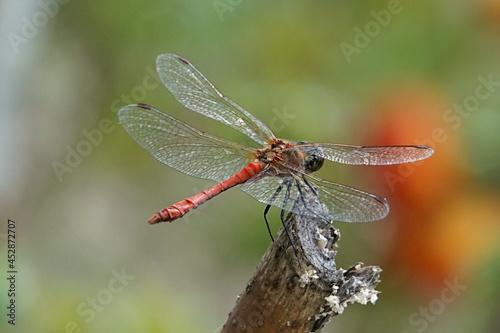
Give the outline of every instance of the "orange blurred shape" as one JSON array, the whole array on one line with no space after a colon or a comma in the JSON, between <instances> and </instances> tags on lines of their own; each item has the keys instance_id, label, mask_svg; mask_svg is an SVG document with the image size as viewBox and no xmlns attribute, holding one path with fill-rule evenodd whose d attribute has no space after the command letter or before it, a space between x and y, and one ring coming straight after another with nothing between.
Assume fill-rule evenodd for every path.
<instances>
[{"instance_id":1,"label":"orange blurred shape","mask_svg":"<svg viewBox=\"0 0 500 333\"><path fill-rule=\"evenodd\" d=\"M496 28L500 28L500 1L498 0L481 0L480 2L479 0L480 11L479 11L482 17L488 22L495 26Z\"/></svg>"},{"instance_id":2,"label":"orange blurred shape","mask_svg":"<svg viewBox=\"0 0 500 333\"><path fill-rule=\"evenodd\" d=\"M403 274L417 290L427 289L430 293L443 287L443 281L457 276L473 266L474 261L480 262L494 241L494 236L481 239L481 235L495 229L498 236L499 227L492 223L500 212L492 195L477 190L474 195L469 194L469 181L465 172L461 167L462 147L459 138L459 128L455 130L445 122L444 114L452 104L443 97L437 89L422 84L395 88L380 97L374 108L381 114L380 123L370 129L368 142L378 145L428 145L436 151L429 159L420 162L396 166L383 167L383 185L391 191L387 197L391 205L391 212L389 218L394 220L395 229L393 242L390 252L390 268Z\"/></svg>"},{"instance_id":3,"label":"orange blurred shape","mask_svg":"<svg viewBox=\"0 0 500 333\"><path fill-rule=\"evenodd\" d=\"M427 210L433 210L435 206L439 204L445 194L453 192L458 185L463 181L463 174L458 168L461 151L456 131L452 130L443 120L443 114L447 108L445 101L438 93L424 87L416 86L395 89L381 97L375 108L381 113L379 126L375 127L371 134L373 138L371 142L378 145L428 145L436 151L433 156L421 162L384 167L384 180L393 194L404 203L406 208L422 213Z\"/></svg>"},{"instance_id":4,"label":"orange blurred shape","mask_svg":"<svg viewBox=\"0 0 500 333\"><path fill-rule=\"evenodd\" d=\"M500 249L498 242L500 234L500 225L499 221L500 211L500 195L493 193L481 188L474 188L470 186L467 190L455 194L453 198L444 202L441 210L436 213L434 222L428 233L429 254L436 256L441 259L441 264L447 272L454 272L461 275L465 279L469 278L492 256Z\"/></svg>"}]
</instances>

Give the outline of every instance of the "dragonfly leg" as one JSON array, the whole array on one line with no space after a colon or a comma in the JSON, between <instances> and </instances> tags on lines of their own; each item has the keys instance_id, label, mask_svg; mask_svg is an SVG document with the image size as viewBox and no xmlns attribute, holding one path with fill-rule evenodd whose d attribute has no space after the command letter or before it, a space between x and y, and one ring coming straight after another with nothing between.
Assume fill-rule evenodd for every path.
<instances>
[{"instance_id":1,"label":"dragonfly leg","mask_svg":"<svg viewBox=\"0 0 500 333\"><path fill-rule=\"evenodd\" d=\"M274 241L274 240L267 217L267 215L272 205L268 204L265 209L264 212L264 218L269 235L272 241L273 243Z\"/></svg>"},{"instance_id":2,"label":"dragonfly leg","mask_svg":"<svg viewBox=\"0 0 500 333\"><path fill-rule=\"evenodd\" d=\"M267 229L272 241L273 243L274 241L274 240L267 217L267 215L270 209L272 204L281 191L283 187L283 184L281 184L271 198L269 202L264 211L264 221L265 219Z\"/></svg>"},{"instance_id":3,"label":"dragonfly leg","mask_svg":"<svg viewBox=\"0 0 500 333\"><path fill-rule=\"evenodd\" d=\"M315 196L318 196L318 193L316 188L312 185L310 183L304 175L302 175L302 178L304 182L309 188ZM300 186L299 189L300 191Z\"/></svg>"},{"instance_id":4,"label":"dragonfly leg","mask_svg":"<svg viewBox=\"0 0 500 333\"><path fill-rule=\"evenodd\" d=\"M306 199L305 194L302 189L299 182L297 180L297 189L299 194L299 198L298 199L302 201L302 206L309 211L311 216L316 216L320 217L322 216L312 209L311 208L309 204L308 206ZM310 192L319 200L318 192L316 188L308 181L306 177L302 176L304 177L302 178L304 182L307 186L308 187L303 189L305 189L309 188Z\"/></svg>"},{"instance_id":5,"label":"dragonfly leg","mask_svg":"<svg viewBox=\"0 0 500 333\"><path fill-rule=\"evenodd\" d=\"M286 233L292 247L293 248L296 259L298 260L298 253L293 241L291 235L287 226L285 222L285 211L286 210L282 209L280 214L280 218L284 229ZM282 207L286 207L286 204L290 197L290 190L292 185L289 181L288 183L287 181L285 194L284 196L283 203ZM301 187L300 186L300 185L297 181L297 186ZM283 183L280 187L280 191L282 185L283 187Z\"/></svg>"}]
</instances>

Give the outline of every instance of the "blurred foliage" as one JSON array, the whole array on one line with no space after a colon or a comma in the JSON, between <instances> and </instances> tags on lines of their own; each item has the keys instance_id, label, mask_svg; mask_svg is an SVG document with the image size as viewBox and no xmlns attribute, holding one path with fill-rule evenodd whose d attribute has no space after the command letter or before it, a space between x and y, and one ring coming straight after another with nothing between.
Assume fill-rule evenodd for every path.
<instances>
[{"instance_id":1,"label":"blurred foliage","mask_svg":"<svg viewBox=\"0 0 500 333\"><path fill-rule=\"evenodd\" d=\"M158 209L201 191L212 183L188 177L157 162L126 135L116 120L116 111L130 102L146 102L204 130L230 139L249 143L240 134L182 108L157 80L154 59L161 53L178 53L191 61L224 92L269 125L278 137L298 140L374 145L399 144L429 144L437 153L423 164L401 167L350 167L326 165L320 176L387 196L393 210L386 220L370 224L336 224L342 231L338 261L345 267L359 261L383 266L380 300L373 306L352 306L323 331L381 332L496 332L498 300L500 212L499 86L493 84L487 96L464 112L453 111L454 105L472 102L482 78L500 82L500 9L499 0L453 1L266 2L262 1L69 1L62 5L50 0L3 4L3 36L22 35L23 24L50 10L40 4L49 2L53 12L28 41L14 47L7 37L2 48L3 126L2 150L5 154L1 198L4 221L9 217L18 222L19 309L17 329L40 332L68 332L78 328L83 332L216 332L222 324L270 242L262 216L263 206L240 191L232 189L171 225L148 226L145 221ZM67 164L69 149L77 149L98 128L103 136L58 180L53 163ZM448 303L439 300L448 283L457 280L467 288ZM124 269L132 279L121 285L114 274ZM280 228L278 210L272 210L272 229ZM421 308L429 308L433 317L418 321ZM2 320L1 332L15 331ZM358 50L346 56L345 44ZM108 132L102 131L102 121L109 121ZM7 298L2 294L0 305L5 309Z\"/></svg>"}]
</instances>

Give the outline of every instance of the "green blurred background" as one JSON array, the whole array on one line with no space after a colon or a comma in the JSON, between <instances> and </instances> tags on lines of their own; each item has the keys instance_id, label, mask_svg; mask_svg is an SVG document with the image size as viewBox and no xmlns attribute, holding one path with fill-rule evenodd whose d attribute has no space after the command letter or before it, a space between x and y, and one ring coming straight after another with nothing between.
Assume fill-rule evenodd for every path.
<instances>
[{"instance_id":1,"label":"green blurred background","mask_svg":"<svg viewBox=\"0 0 500 333\"><path fill-rule=\"evenodd\" d=\"M145 102L206 131L234 140L248 140L231 130L181 107L158 81L154 70L156 55L174 52L192 61L223 92L269 125L277 136L292 140L372 145L393 144L428 144L437 153L424 163L397 167L351 167L328 164L318 173L323 177L388 197L392 211L387 219L369 224L334 223L343 232L337 262L344 268L359 261L384 268L377 305L353 305L327 325L323 332L497 332L499 324L500 234L500 0L380 1L186 1L21 1L4 0L0 6L2 43L0 52L1 140L0 202L1 206L1 332L218 332L270 242L262 216L264 206L236 188L223 194L175 223L150 226L145 221L159 209L198 192L212 183L188 177L155 161L126 134L117 121L116 110L130 102ZM17 326L7 325L6 265L7 219L16 221L17 245ZM279 229L278 210L272 212L272 228Z\"/></svg>"}]
</instances>

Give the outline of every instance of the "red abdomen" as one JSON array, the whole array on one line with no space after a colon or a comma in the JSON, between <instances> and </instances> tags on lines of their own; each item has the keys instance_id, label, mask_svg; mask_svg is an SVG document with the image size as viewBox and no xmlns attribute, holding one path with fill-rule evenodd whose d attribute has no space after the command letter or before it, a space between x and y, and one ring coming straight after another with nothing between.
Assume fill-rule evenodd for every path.
<instances>
[{"instance_id":1,"label":"red abdomen","mask_svg":"<svg viewBox=\"0 0 500 333\"><path fill-rule=\"evenodd\" d=\"M155 214L147 223L154 224L161 222L171 222L183 216L187 213L215 196L232 187L245 182L252 177L262 171L263 165L261 162L251 162L233 176L217 184L212 187L193 196L185 199L168 207L163 209Z\"/></svg>"}]
</instances>

